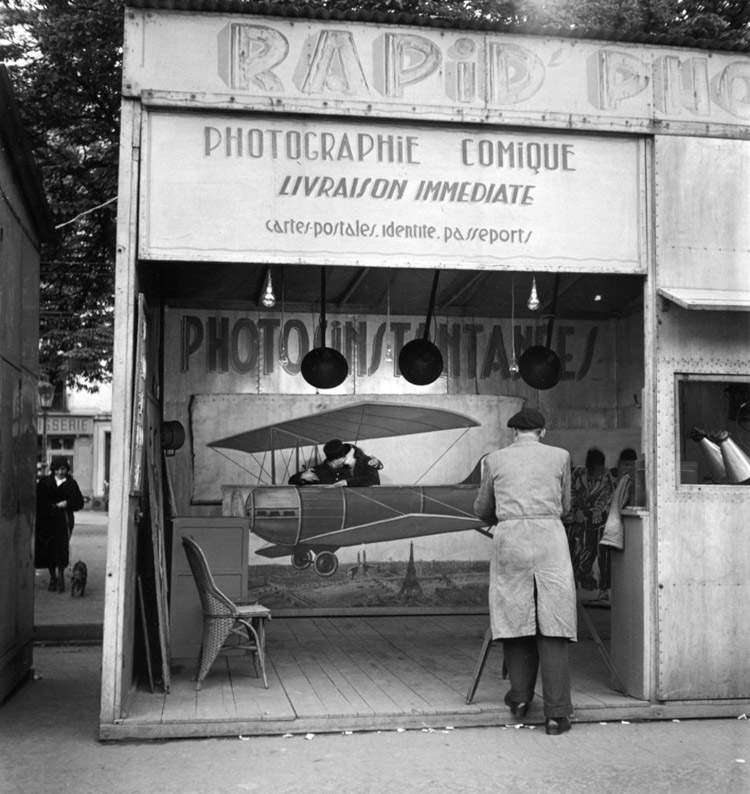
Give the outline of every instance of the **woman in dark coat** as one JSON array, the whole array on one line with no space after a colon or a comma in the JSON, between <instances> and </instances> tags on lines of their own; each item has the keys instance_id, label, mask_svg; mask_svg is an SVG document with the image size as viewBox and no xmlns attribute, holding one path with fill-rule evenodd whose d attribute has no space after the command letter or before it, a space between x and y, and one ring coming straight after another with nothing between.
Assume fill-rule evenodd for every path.
<instances>
[{"instance_id":1,"label":"woman in dark coat","mask_svg":"<svg viewBox=\"0 0 750 794\"><path fill-rule=\"evenodd\" d=\"M85 503L78 485L71 476L67 458L53 458L50 466L51 474L40 479L37 485L36 529L35 538L35 568L48 568L50 575L49 590L61 592L65 591L64 570L69 565L69 543L74 524L74 511L80 510Z\"/></svg>"}]
</instances>

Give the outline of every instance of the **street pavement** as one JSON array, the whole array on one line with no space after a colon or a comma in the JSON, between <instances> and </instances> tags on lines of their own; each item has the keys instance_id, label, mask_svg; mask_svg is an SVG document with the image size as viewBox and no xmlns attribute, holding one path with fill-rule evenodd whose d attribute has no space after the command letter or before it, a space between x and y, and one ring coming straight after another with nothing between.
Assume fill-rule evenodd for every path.
<instances>
[{"instance_id":1,"label":"street pavement","mask_svg":"<svg viewBox=\"0 0 750 794\"><path fill-rule=\"evenodd\" d=\"M70 639L82 640L101 639L104 609L104 588L106 557L107 513L100 511L84 510L75 513L75 524L70 547L70 567L65 571L66 591L62 593L48 591L49 573L44 569L35 571L35 640ZM86 590L83 598L70 596L70 574L72 566L78 559L87 564L88 574Z\"/></svg>"},{"instance_id":2,"label":"street pavement","mask_svg":"<svg viewBox=\"0 0 750 794\"><path fill-rule=\"evenodd\" d=\"M65 636L82 637L82 626L100 624L103 612L105 516L79 514L72 561L79 555L87 560L91 589L83 600L46 592L46 574L38 578L36 623L49 637L34 644L34 674L0 708L0 794L40 794L70 791L80 794L171 793L179 794L360 792L376 794L396 792L516 792L622 794L707 794L748 794L750 790L750 721L742 714L733 719L665 721L575 725L569 734L548 738L541 727L505 727L371 732L139 742L99 743L98 738L101 647L89 635L70 643Z\"/></svg>"}]
</instances>

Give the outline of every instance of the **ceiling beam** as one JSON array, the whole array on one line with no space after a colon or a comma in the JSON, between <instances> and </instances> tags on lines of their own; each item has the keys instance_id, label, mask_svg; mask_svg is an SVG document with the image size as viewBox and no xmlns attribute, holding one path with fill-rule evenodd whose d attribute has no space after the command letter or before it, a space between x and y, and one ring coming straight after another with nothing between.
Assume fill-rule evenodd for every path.
<instances>
[{"instance_id":1,"label":"ceiling beam","mask_svg":"<svg viewBox=\"0 0 750 794\"><path fill-rule=\"evenodd\" d=\"M369 273L370 268L360 268L357 273L351 281L335 304L338 309L344 306Z\"/></svg>"},{"instance_id":2,"label":"ceiling beam","mask_svg":"<svg viewBox=\"0 0 750 794\"><path fill-rule=\"evenodd\" d=\"M386 287L378 297L374 304L376 306L384 305L388 307L389 301L389 294L397 274L389 269L387 272Z\"/></svg>"},{"instance_id":3,"label":"ceiling beam","mask_svg":"<svg viewBox=\"0 0 750 794\"><path fill-rule=\"evenodd\" d=\"M559 314L559 299L566 294L584 278L584 274L578 274L569 279L566 277L567 282L564 288L558 289L557 302L557 311ZM549 312L553 303L554 295L553 297L545 301L540 307L538 311L539 316ZM564 274L559 274L561 282Z\"/></svg>"},{"instance_id":4,"label":"ceiling beam","mask_svg":"<svg viewBox=\"0 0 750 794\"><path fill-rule=\"evenodd\" d=\"M456 290L451 290L452 294L449 300L437 304L434 311L443 310L455 303L460 297L486 277L487 273L485 272L481 272L470 277Z\"/></svg>"}]
</instances>

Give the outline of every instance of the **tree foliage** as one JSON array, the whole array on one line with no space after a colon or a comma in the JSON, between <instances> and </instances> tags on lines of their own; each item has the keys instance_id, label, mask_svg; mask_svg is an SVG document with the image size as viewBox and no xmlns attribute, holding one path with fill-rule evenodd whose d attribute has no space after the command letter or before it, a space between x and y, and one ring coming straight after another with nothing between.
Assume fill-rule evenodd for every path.
<instances>
[{"instance_id":1,"label":"tree foliage","mask_svg":"<svg viewBox=\"0 0 750 794\"><path fill-rule=\"evenodd\" d=\"M45 245L42 252L40 303L40 366L51 381L86 387L109 379L111 371L113 324L113 285L119 127L121 56L123 7L121 0L38 0L34 3L2 0L2 18L6 35L0 50L0 58L8 66L31 147L42 173L43 183L57 231L55 243Z\"/></svg>"},{"instance_id":2,"label":"tree foliage","mask_svg":"<svg viewBox=\"0 0 750 794\"><path fill-rule=\"evenodd\" d=\"M58 241L43 250L41 297L40 363L51 379L80 385L108 380L111 371L113 287L116 203L107 203L117 195L118 126L120 101L123 0L0 0L0 19L7 33L0 45L0 58L8 65L35 156L41 166L46 192L59 232ZM635 38L658 41L661 34L723 46L750 47L750 4L744 0L445 0L290 0L268 3L268 9L312 9L346 13L362 10L387 16L399 15L399 22L426 16L450 24L491 24L511 31L592 36Z\"/></svg>"},{"instance_id":3,"label":"tree foliage","mask_svg":"<svg viewBox=\"0 0 750 794\"><path fill-rule=\"evenodd\" d=\"M280 5L292 5L343 12L358 10L381 11L385 14L400 14L422 16L458 23L487 23L513 30L540 33L592 36L600 32L607 38L617 37L652 39L665 35L686 38L685 45L691 40L712 42L719 46L750 46L750 4L745 0L444 0L381 0L377 2L358 2L351 0L310 0L305 3L284 3Z\"/></svg>"}]
</instances>

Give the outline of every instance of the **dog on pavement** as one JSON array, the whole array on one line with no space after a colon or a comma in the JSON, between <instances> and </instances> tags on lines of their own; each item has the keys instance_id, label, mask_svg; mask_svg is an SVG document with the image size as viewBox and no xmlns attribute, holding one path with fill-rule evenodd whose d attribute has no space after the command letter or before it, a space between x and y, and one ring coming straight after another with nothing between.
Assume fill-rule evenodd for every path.
<instances>
[{"instance_id":1,"label":"dog on pavement","mask_svg":"<svg viewBox=\"0 0 750 794\"><path fill-rule=\"evenodd\" d=\"M79 560L73 566L71 577L71 586L70 588L71 596L77 596L82 597L85 595L85 591L87 580L87 567L85 563Z\"/></svg>"}]
</instances>

